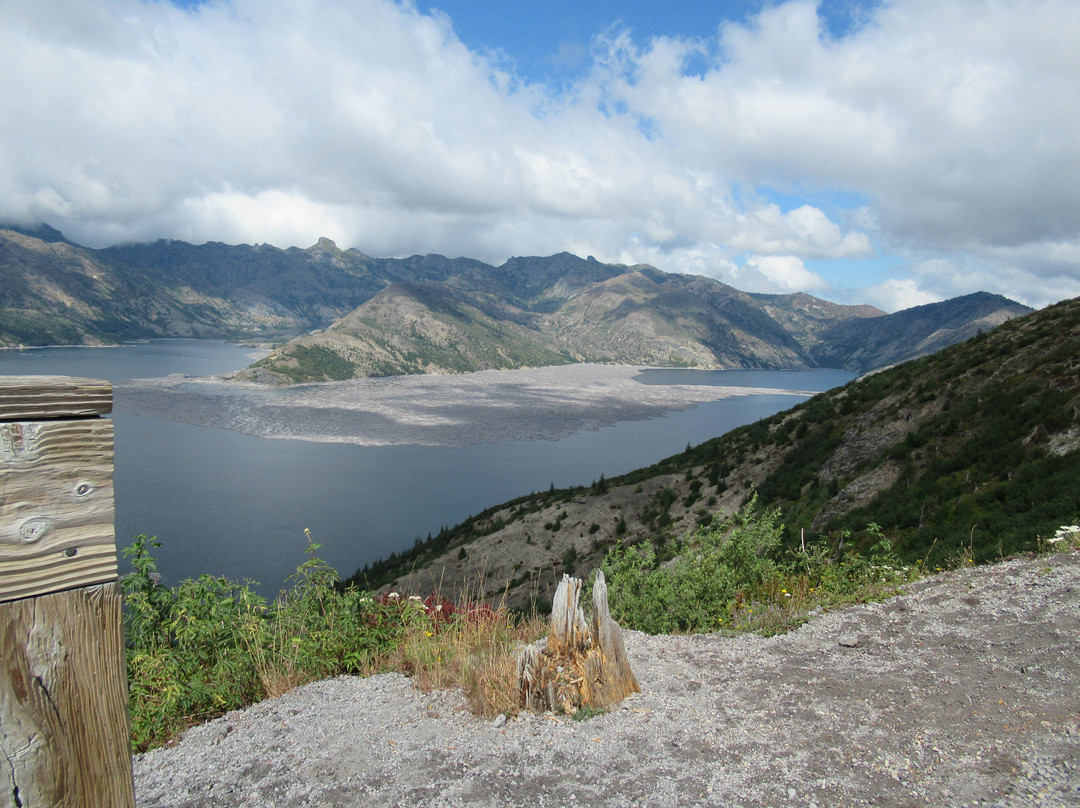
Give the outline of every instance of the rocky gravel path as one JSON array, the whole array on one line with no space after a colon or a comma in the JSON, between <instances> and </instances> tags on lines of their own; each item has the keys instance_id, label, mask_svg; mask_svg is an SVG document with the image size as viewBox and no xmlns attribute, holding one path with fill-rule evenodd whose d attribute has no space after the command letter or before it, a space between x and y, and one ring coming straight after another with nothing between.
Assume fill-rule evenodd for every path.
<instances>
[{"instance_id":1,"label":"rocky gravel path","mask_svg":"<svg viewBox=\"0 0 1080 808\"><path fill-rule=\"evenodd\" d=\"M136 757L138 806L769 806L1080 806L1080 553L1011 560L994 566L955 571L918 582L896 599L818 615L797 631L778 637L736 636L651 637L628 631L627 648L643 692L608 714L583 721L527 714L504 722L472 718L458 692L420 693L401 675L321 681L194 729L175 745Z\"/></svg>"}]
</instances>

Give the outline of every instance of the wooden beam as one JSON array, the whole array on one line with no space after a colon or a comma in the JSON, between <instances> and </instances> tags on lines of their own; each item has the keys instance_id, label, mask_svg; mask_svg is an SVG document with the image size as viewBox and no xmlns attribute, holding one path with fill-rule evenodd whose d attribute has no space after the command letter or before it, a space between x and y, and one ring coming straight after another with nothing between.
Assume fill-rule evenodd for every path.
<instances>
[{"instance_id":1,"label":"wooden beam","mask_svg":"<svg viewBox=\"0 0 1080 808\"><path fill-rule=\"evenodd\" d=\"M36 420L57 418L92 417L110 414L112 407L112 386L106 381L82 377L40 376L14 376L0 377L0 421Z\"/></svg>"},{"instance_id":2,"label":"wooden beam","mask_svg":"<svg viewBox=\"0 0 1080 808\"><path fill-rule=\"evenodd\" d=\"M114 582L0 604L0 786L0 806L64 806L72 808L129 808L134 801L120 583Z\"/></svg>"},{"instance_id":3,"label":"wooden beam","mask_svg":"<svg viewBox=\"0 0 1080 808\"><path fill-rule=\"evenodd\" d=\"M0 602L113 580L117 577L114 523L113 461L113 425L109 419L0 423Z\"/></svg>"},{"instance_id":4,"label":"wooden beam","mask_svg":"<svg viewBox=\"0 0 1080 808\"><path fill-rule=\"evenodd\" d=\"M98 380L40 377L0 377L0 808L39 806L134 808L121 586L118 580L113 519L113 422L99 417L111 411L111 385Z\"/></svg>"}]
</instances>

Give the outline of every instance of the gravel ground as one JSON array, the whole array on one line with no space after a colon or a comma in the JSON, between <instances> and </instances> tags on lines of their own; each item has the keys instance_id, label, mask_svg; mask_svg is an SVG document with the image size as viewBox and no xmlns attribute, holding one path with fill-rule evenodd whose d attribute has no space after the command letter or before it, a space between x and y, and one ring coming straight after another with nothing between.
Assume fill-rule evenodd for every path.
<instances>
[{"instance_id":1,"label":"gravel ground","mask_svg":"<svg viewBox=\"0 0 1080 808\"><path fill-rule=\"evenodd\" d=\"M772 389L694 385L644 384L633 379L644 368L585 364L446 375L425 375L372 378L275 388L214 378L200 379L178 376L127 381L114 387L114 403L118 411L238 431L253 436L376 445L410 444L456 446L511 440L556 439L623 421L640 420L732 396L766 393L806 397L813 393Z\"/></svg>"},{"instance_id":2,"label":"gravel ground","mask_svg":"<svg viewBox=\"0 0 1080 808\"><path fill-rule=\"evenodd\" d=\"M896 599L815 616L799 630L783 636L649 636L627 631L627 649L643 692L607 714L581 722L534 714L497 722L470 716L459 692L419 693L404 676L344 677L318 682L191 730L175 745L136 757L135 765L138 806L733 806L1080 806L1080 555L1074 552L952 572L918 582Z\"/></svg>"}]
</instances>

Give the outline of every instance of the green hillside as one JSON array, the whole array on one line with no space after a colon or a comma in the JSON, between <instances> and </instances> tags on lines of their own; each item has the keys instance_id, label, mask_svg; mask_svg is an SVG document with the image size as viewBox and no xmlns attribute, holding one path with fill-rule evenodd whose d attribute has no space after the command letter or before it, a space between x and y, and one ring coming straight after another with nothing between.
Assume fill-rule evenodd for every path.
<instances>
[{"instance_id":1,"label":"green hillside","mask_svg":"<svg viewBox=\"0 0 1080 808\"><path fill-rule=\"evenodd\" d=\"M494 507L417 545L411 550L358 571L353 580L368 587L391 583L406 590L421 581L464 582L483 564L484 589L490 597L508 589L511 602L520 603L546 589L568 565L579 574L597 566L614 543L652 543L662 559L670 556L676 541L699 527L733 514L756 494L762 507L778 506L783 527L781 554L805 543L825 542L833 555L865 550L880 540L876 525L898 555L910 563L942 564L962 551L980 562L1035 548L1061 525L1076 522L1080 507L1080 300L1070 300L1012 321L931 356L868 375L776 415L711 440L644 469L584 487L535 493Z\"/></svg>"}]
</instances>

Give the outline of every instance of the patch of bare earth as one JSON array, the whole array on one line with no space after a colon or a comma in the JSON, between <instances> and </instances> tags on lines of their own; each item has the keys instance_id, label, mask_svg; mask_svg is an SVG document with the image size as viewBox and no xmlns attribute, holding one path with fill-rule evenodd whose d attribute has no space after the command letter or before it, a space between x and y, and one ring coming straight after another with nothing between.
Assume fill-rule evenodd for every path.
<instances>
[{"instance_id":1,"label":"patch of bare earth","mask_svg":"<svg viewBox=\"0 0 1080 808\"><path fill-rule=\"evenodd\" d=\"M606 715L581 722L550 716L523 715L500 724L469 715L458 692L420 694L400 675L322 681L192 730L177 744L136 758L138 805L150 806L632 806L711 805L734 806L1059 806L1080 804L1080 554L1072 553L954 571L918 582L896 599L815 616L799 630L777 637L703 635L688 637L627 635L627 649L643 692Z\"/></svg>"}]
</instances>

